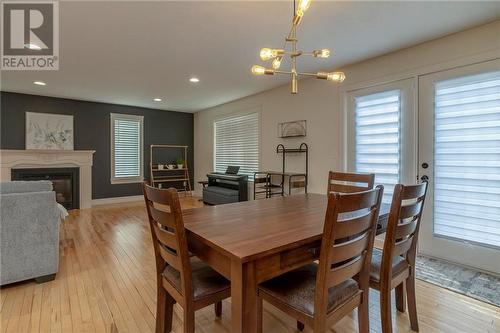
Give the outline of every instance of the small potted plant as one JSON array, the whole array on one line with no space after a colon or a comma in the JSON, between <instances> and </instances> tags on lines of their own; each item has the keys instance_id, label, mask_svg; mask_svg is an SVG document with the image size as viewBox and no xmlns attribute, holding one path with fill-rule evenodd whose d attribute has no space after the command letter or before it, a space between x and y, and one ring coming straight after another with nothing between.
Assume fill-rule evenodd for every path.
<instances>
[{"instance_id":1,"label":"small potted plant","mask_svg":"<svg viewBox=\"0 0 500 333\"><path fill-rule=\"evenodd\" d=\"M184 164L185 162L183 158L182 157L178 157L180 158L177 158L176 163L177 163L177 167L178 169L182 169L184 168Z\"/></svg>"}]
</instances>

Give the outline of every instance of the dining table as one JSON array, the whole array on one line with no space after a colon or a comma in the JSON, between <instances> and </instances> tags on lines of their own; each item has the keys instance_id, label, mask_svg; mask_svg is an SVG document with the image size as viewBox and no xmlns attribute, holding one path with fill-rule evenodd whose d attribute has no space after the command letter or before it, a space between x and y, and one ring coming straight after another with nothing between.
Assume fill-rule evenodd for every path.
<instances>
[{"instance_id":1,"label":"dining table","mask_svg":"<svg viewBox=\"0 0 500 333\"><path fill-rule=\"evenodd\" d=\"M257 332L261 318L258 317L260 302L257 301L257 290L260 283L319 259L319 253L328 199L327 195L309 193L236 203L192 209L184 211L184 221L189 249L192 253L212 267L216 271L231 281L231 307L232 325L231 332ZM377 234L385 232L390 208L388 204L382 203L379 214Z\"/></svg>"}]
</instances>

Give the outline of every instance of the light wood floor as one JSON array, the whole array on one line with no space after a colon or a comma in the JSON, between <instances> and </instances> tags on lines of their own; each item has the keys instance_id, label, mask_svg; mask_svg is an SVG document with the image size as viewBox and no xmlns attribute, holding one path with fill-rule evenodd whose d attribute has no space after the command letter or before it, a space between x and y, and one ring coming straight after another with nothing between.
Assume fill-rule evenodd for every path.
<instances>
[{"instance_id":1,"label":"light wood floor","mask_svg":"<svg viewBox=\"0 0 500 333\"><path fill-rule=\"evenodd\" d=\"M154 332L155 299L156 289L154 256L143 202L134 203L100 206L88 210L72 211L70 217L62 224L60 238L60 270L55 281L42 284L27 282L1 288L1 332ZM462 332L471 333L500 332L500 308L492 306L417 280L418 309L420 322L420 332ZM222 320L214 319L213 308L209 307L197 312L196 321L197 332L231 332L230 302L225 300ZM264 332L295 332L295 320L265 304L264 323ZM378 305L378 292L370 295L370 320L372 332L380 332ZM355 312L332 328L329 332L357 332L357 321ZM407 314L397 314L393 311L395 332L410 332ZM174 322L174 332L182 332L181 309L176 307ZM183 208L191 208L201 205L196 199L183 199ZM307 327L305 332L311 332Z\"/></svg>"}]
</instances>

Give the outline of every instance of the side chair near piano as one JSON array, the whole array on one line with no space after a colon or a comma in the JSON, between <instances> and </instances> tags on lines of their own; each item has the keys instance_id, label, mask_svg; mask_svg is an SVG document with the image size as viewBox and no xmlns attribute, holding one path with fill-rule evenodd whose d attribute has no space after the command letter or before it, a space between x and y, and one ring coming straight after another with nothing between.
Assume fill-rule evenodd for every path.
<instances>
[{"instance_id":1,"label":"side chair near piano","mask_svg":"<svg viewBox=\"0 0 500 333\"><path fill-rule=\"evenodd\" d=\"M149 219L155 252L157 275L157 298L156 333L170 332L172 328L173 305L177 302L183 309L184 316L183 321L185 333L191 333L195 331L195 311L211 304L215 304L215 315L221 318L222 310L222 300L230 296L230 282L196 257L190 258L184 226L183 217L177 191L173 188L162 190L143 184L143 191Z\"/></svg>"},{"instance_id":2,"label":"side chair near piano","mask_svg":"<svg viewBox=\"0 0 500 333\"><path fill-rule=\"evenodd\" d=\"M383 187L378 185L376 189L352 194L343 194L336 192L328 194L328 202L320 251L319 264L313 263L260 284L258 289L259 305L259 319L262 315L262 300L265 300L298 320L297 325L299 330L303 329L303 323L312 327L315 332L322 332L358 307L358 316L359 332L369 333L368 300L371 257L379 212L383 193ZM257 324L262 325L262 320Z\"/></svg>"},{"instance_id":3,"label":"side chair near piano","mask_svg":"<svg viewBox=\"0 0 500 333\"><path fill-rule=\"evenodd\" d=\"M396 288L396 307L398 311L405 312L405 284L407 296L411 329L418 332L418 325L415 290L415 263L420 222L427 190L427 182L422 184L407 186L397 184L394 191L384 243L383 251L374 248L370 276L370 287L380 291L380 313L383 333L392 333L391 310L391 290Z\"/></svg>"},{"instance_id":4,"label":"side chair near piano","mask_svg":"<svg viewBox=\"0 0 500 333\"><path fill-rule=\"evenodd\" d=\"M359 173L350 173L338 172L330 171L329 173L327 193L333 192L346 193L352 193L364 191L373 189L375 177L375 174Z\"/></svg>"}]
</instances>

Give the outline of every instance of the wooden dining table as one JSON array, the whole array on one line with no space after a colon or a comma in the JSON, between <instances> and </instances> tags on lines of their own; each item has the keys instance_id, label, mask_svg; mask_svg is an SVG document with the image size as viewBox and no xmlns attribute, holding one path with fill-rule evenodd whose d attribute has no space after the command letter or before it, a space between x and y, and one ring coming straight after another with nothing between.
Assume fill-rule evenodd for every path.
<instances>
[{"instance_id":1,"label":"wooden dining table","mask_svg":"<svg viewBox=\"0 0 500 333\"><path fill-rule=\"evenodd\" d=\"M232 332L257 332L259 317L258 319L257 285L262 282L312 262L318 260L328 196L319 194L301 194L296 195L199 208L185 211L184 220L190 251L217 271L231 281L231 294ZM382 203L378 223L377 234L384 233L389 213L389 205Z\"/></svg>"}]
</instances>

